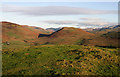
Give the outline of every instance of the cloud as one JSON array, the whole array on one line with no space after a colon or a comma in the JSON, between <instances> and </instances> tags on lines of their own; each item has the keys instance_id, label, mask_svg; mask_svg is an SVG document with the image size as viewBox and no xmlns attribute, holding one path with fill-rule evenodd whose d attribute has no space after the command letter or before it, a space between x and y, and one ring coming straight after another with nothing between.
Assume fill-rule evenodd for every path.
<instances>
[{"instance_id":1,"label":"cloud","mask_svg":"<svg viewBox=\"0 0 120 77\"><path fill-rule=\"evenodd\" d=\"M100 26L98 27L102 26L106 26L115 25L116 23L109 22L107 21L103 21L106 19L94 18L79 18L84 20L82 21L77 21L63 20L59 20L61 21L55 20L48 20L43 22L51 24L64 25L68 25L81 26ZM95 19L95 20L94 21L94 19Z\"/></svg>"},{"instance_id":2,"label":"cloud","mask_svg":"<svg viewBox=\"0 0 120 77\"><path fill-rule=\"evenodd\" d=\"M53 20L48 20L43 22L46 22L44 23L55 24L61 24L59 25L64 24L75 24L80 23L78 21L74 21L66 20L62 21L64 20L59 21Z\"/></svg>"},{"instance_id":3,"label":"cloud","mask_svg":"<svg viewBox=\"0 0 120 77\"><path fill-rule=\"evenodd\" d=\"M53 24L58 26L61 27L66 27L64 26L69 27L70 27L83 28L81 29L88 28L95 28L107 26L116 25L116 23L109 22L103 21L96 21L98 22L94 21L75 21L63 20L57 21L59 20L48 20L43 22L46 22L44 23L52 24L53 26Z\"/></svg>"},{"instance_id":4,"label":"cloud","mask_svg":"<svg viewBox=\"0 0 120 77\"><path fill-rule=\"evenodd\" d=\"M116 23L113 23L107 21L107 20L100 18L91 18L83 17L85 18L81 18L79 19L83 21L78 24L85 25L95 25L99 26L106 25L111 25Z\"/></svg>"},{"instance_id":5,"label":"cloud","mask_svg":"<svg viewBox=\"0 0 120 77\"><path fill-rule=\"evenodd\" d=\"M76 26L96 26L100 27L101 26L105 26L116 25L116 23L106 22L97 22L93 21L95 22L81 22Z\"/></svg>"},{"instance_id":6,"label":"cloud","mask_svg":"<svg viewBox=\"0 0 120 77\"><path fill-rule=\"evenodd\" d=\"M99 18L91 18L83 17L85 18L80 18L80 20L87 21L105 21L105 19Z\"/></svg>"},{"instance_id":7,"label":"cloud","mask_svg":"<svg viewBox=\"0 0 120 77\"><path fill-rule=\"evenodd\" d=\"M7 5L3 5L2 8L3 8L3 12L14 12L24 15L31 15L35 16L48 15L75 15L90 14L117 14L117 11L113 10L96 10L88 8L73 7L67 6L45 6L41 7L43 6L39 7L31 7L19 6Z\"/></svg>"}]
</instances>

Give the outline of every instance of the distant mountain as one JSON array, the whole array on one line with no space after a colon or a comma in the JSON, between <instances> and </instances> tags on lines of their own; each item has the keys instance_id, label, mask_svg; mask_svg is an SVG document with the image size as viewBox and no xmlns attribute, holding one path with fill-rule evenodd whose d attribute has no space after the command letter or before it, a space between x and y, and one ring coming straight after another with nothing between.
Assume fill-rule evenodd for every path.
<instances>
[{"instance_id":1,"label":"distant mountain","mask_svg":"<svg viewBox=\"0 0 120 77\"><path fill-rule=\"evenodd\" d=\"M58 28L48 28L45 30L52 32L54 32L62 28L60 27Z\"/></svg>"},{"instance_id":2,"label":"distant mountain","mask_svg":"<svg viewBox=\"0 0 120 77\"><path fill-rule=\"evenodd\" d=\"M117 31L118 28L120 28L120 25L113 25L115 26L110 26L97 29L95 29L101 31L104 30L108 30L106 29L111 30Z\"/></svg>"},{"instance_id":3,"label":"distant mountain","mask_svg":"<svg viewBox=\"0 0 120 77\"><path fill-rule=\"evenodd\" d=\"M3 37L2 42L4 42L8 41L8 42L12 41L27 42L31 42L36 40L34 39L37 39L39 34L41 33L44 34L48 34L48 31L45 30L41 28L30 26L25 25L21 25L14 23L3 21L4 22L0 22L2 25L1 24L2 28L2 39Z\"/></svg>"},{"instance_id":4,"label":"distant mountain","mask_svg":"<svg viewBox=\"0 0 120 77\"><path fill-rule=\"evenodd\" d=\"M106 33L113 31L117 32L120 31L120 25L113 25L115 26L111 26L100 28L94 28L96 29L88 28L84 30L86 31L96 34L100 35Z\"/></svg>"},{"instance_id":5,"label":"distant mountain","mask_svg":"<svg viewBox=\"0 0 120 77\"><path fill-rule=\"evenodd\" d=\"M88 32L95 30L92 28L84 28L86 29L82 29Z\"/></svg>"}]
</instances>

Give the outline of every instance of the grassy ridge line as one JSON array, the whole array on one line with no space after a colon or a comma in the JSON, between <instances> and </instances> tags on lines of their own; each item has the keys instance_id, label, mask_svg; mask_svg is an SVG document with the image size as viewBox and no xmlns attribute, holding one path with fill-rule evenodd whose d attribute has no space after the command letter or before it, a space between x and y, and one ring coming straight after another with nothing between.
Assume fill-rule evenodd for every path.
<instances>
[{"instance_id":1,"label":"grassy ridge line","mask_svg":"<svg viewBox=\"0 0 120 77\"><path fill-rule=\"evenodd\" d=\"M41 46L37 46L27 47L22 49L16 48L15 50L9 49L4 49L2 53L3 55L3 75L119 75L119 71L118 70L120 66L119 63L118 58L119 56L117 51L120 50L119 48L115 49L114 47L113 49L107 48L103 48L91 46L70 45L69 45L39 45Z\"/></svg>"}]
</instances>

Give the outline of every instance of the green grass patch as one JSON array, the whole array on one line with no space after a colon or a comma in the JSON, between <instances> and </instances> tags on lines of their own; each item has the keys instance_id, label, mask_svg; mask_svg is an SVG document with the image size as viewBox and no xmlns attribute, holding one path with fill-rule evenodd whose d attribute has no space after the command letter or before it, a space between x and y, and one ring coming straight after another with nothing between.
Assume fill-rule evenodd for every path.
<instances>
[{"instance_id":1,"label":"green grass patch","mask_svg":"<svg viewBox=\"0 0 120 77\"><path fill-rule=\"evenodd\" d=\"M15 37L16 39L21 37L13 32L8 32L7 35L11 37Z\"/></svg>"},{"instance_id":2,"label":"green grass patch","mask_svg":"<svg viewBox=\"0 0 120 77\"><path fill-rule=\"evenodd\" d=\"M115 53L119 50L115 48L112 49L90 46L70 45L40 45L38 46L26 46L23 48L4 48L2 54L3 62L3 66L2 71L3 69L3 75L119 75L119 71L118 70L120 66L117 57L118 59L118 55Z\"/></svg>"}]
</instances>

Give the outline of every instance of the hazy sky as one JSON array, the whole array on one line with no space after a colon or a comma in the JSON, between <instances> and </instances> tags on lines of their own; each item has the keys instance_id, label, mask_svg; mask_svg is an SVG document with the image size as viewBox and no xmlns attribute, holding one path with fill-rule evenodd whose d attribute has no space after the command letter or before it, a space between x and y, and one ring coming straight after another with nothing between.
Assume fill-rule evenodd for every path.
<instances>
[{"instance_id":1,"label":"hazy sky","mask_svg":"<svg viewBox=\"0 0 120 77\"><path fill-rule=\"evenodd\" d=\"M78 27L82 28L91 27L98 27L109 26L117 24L118 20L118 16L117 12L118 8L118 3L116 2L3 2L1 8L2 6L2 10L0 13L2 16L2 20L4 21L8 21L20 24L22 25L37 26L44 28L55 27L65 27L63 26L72 27Z\"/></svg>"}]
</instances>

